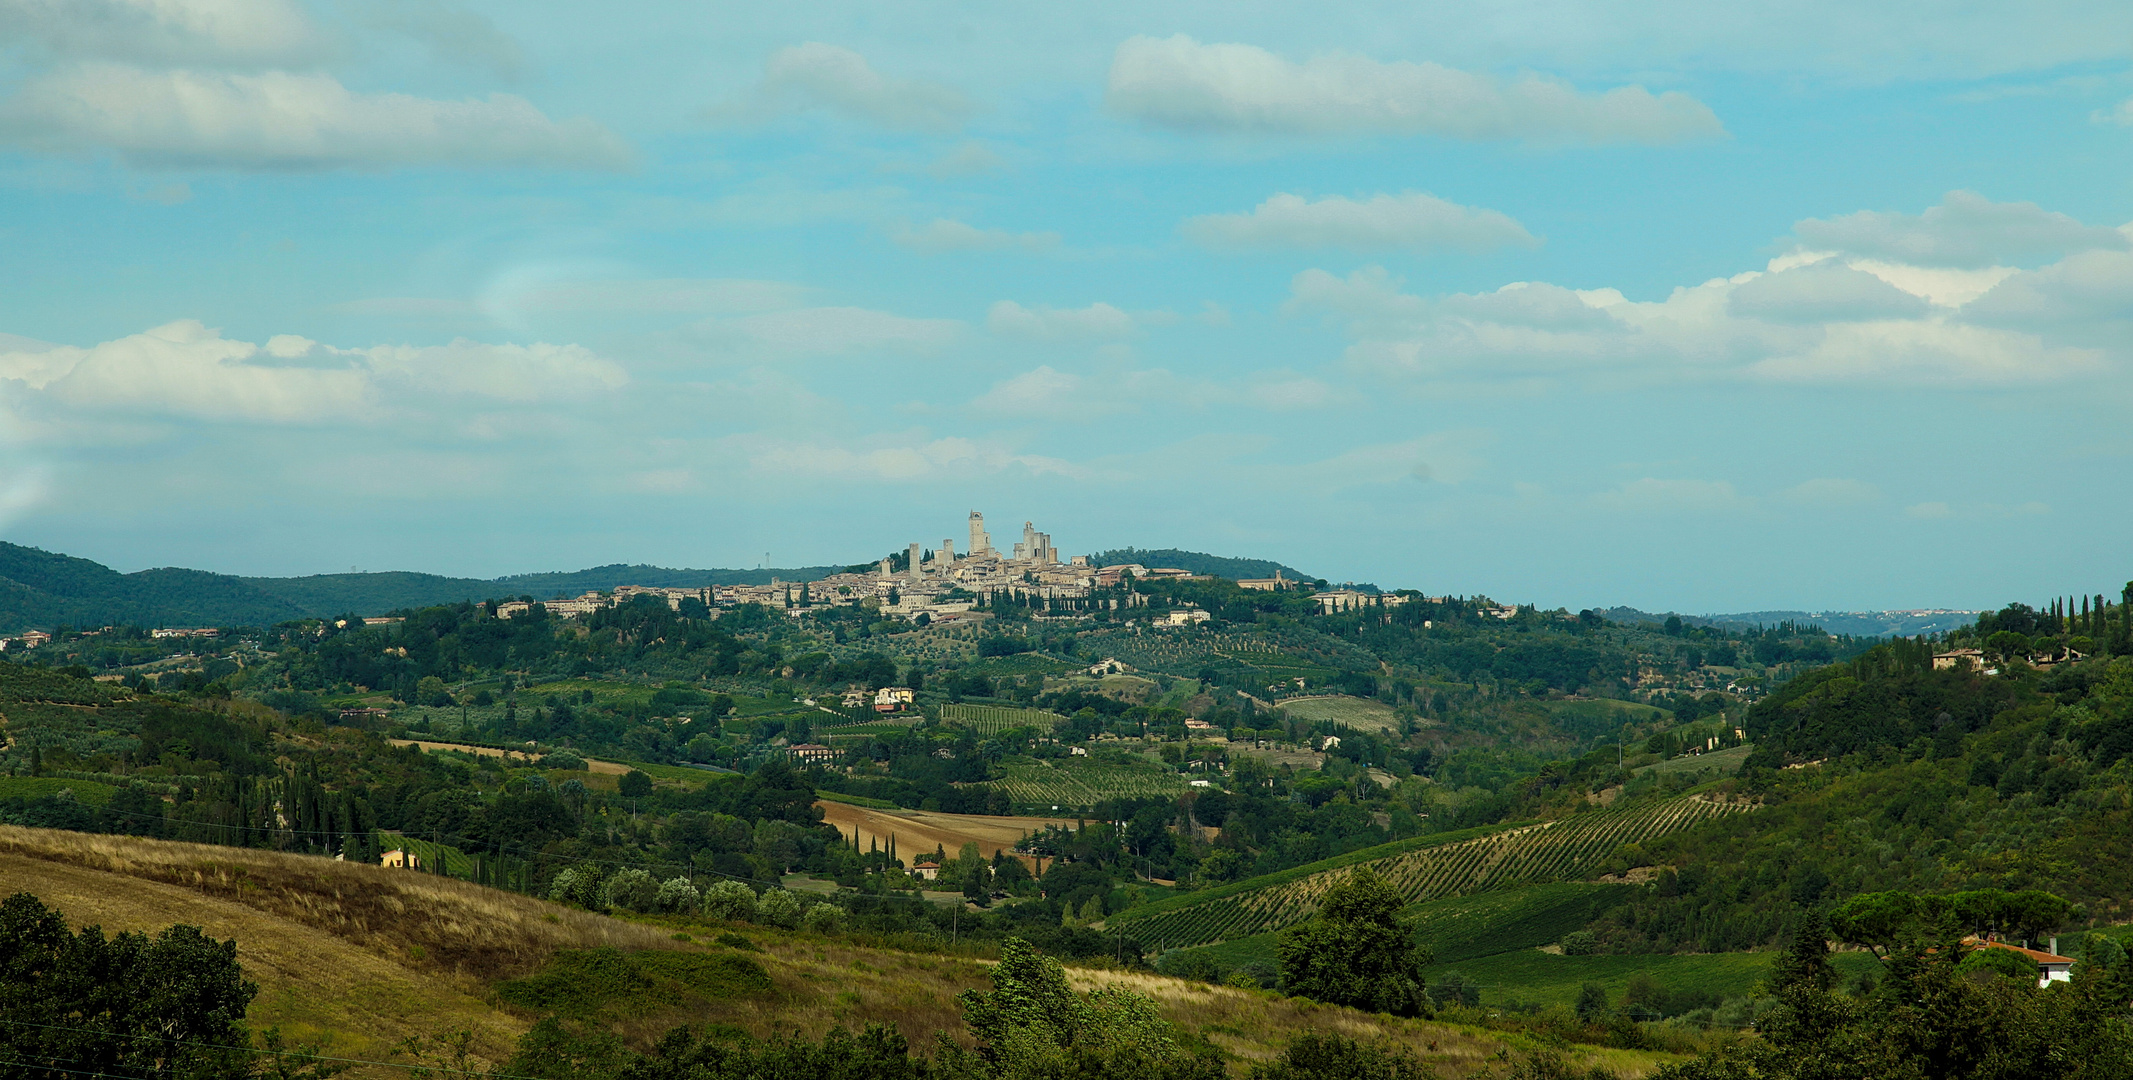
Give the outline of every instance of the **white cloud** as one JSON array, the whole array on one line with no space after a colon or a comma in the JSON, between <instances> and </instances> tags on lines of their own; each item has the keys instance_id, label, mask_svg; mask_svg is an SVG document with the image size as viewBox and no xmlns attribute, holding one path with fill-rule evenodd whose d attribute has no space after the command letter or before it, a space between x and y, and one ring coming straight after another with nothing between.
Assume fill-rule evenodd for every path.
<instances>
[{"instance_id":1,"label":"white cloud","mask_svg":"<svg viewBox=\"0 0 2133 1080\"><path fill-rule=\"evenodd\" d=\"M1897 287L1875 275L1832 260L1762 275L1743 283L1729 292L1728 311L1735 316L1785 323L1807 323L1884 318L1918 317L1926 314L1929 304L1925 299Z\"/></svg>"},{"instance_id":2,"label":"white cloud","mask_svg":"<svg viewBox=\"0 0 2133 1080\"><path fill-rule=\"evenodd\" d=\"M1952 513L1951 505L1943 501L1930 501L1911 505L1905 509L1906 516L1916 519L1938 519L1950 517Z\"/></svg>"},{"instance_id":3,"label":"white cloud","mask_svg":"<svg viewBox=\"0 0 2133 1080\"><path fill-rule=\"evenodd\" d=\"M1806 219L1795 224L1794 233L1805 245L1917 266L1983 268L2000 264L2029 262L2084 250L2129 248L2128 237L2115 229L2086 225L2067 215L2048 211L2031 202L1995 203L1972 191L1949 191L1941 204L1916 215L1864 210L1833 219Z\"/></svg>"},{"instance_id":4,"label":"white cloud","mask_svg":"<svg viewBox=\"0 0 2133 1080\"><path fill-rule=\"evenodd\" d=\"M713 120L757 120L818 109L850 119L896 129L942 131L957 130L976 110L965 94L945 85L921 79L888 77L875 70L861 54L849 49L814 41L778 50L768 58L763 79L746 99L713 107L707 114Z\"/></svg>"},{"instance_id":5,"label":"white cloud","mask_svg":"<svg viewBox=\"0 0 2133 1080\"><path fill-rule=\"evenodd\" d=\"M190 64L274 64L298 62L318 56L327 46L322 34L293 0L0 0L0 42L35 41L57 55Z\"/></svg>"},{"instance_id":6,"label":"white cloud","mask_svg":"<svg viewBox=\"0 0 2133 1080\"><path fill-rule=\"evenodd\" d=\"M892 242L911 250L929 254L968 252L992 252L1015 251L1035 253L1051 250L1059 246L1060 236L1053 232L1014 233L998 229L981 229L959 221L941 218L916 228L906 224L889 233Z\"/></svg>"},{"instance_id":7,"label":"white cloud","mask_svg":"<svg viewBox=\"0 0 2133 1080\"><path fill-rule=\"evenodd\" d=\"M1395 378L1509 380L1528 378L1741 379L1776 382L1964 387L2026 386L2100 375L2133 359L2133 253L2089 250L2037 271L1925 268L1827 253L1801 252L1771 260L1771 269L1677 288L1660 300L1634 302L1615 289L1572 290L1545 283L1514 282L1493 292L1430 297L1407 294L1383 268L1367 267L1342 277L1315 268L1295 275L1285 313L1319 314L1341 321L1352 339L1346 357L1352 369Z\"/></svg>"},{"instance_id":8,"label":"white cloud","mask_svg":"<svg viewBox=\"0 0 2133 1080\"><path fill-rule=\"evenodd\" d=\"M1069 462L1036 455L1018 454L1002 446L961 437L928 439L921 433L882 435L858 446L839 446L824 437L800 441L757 434L733 437L726 442L745 458L754 471L780 477L811 477L869 482L908 482L977 477L1013 470L1035 475L1085 476L1085 471Z\"/></svg>"},{"instance_id":9,"label":"white cloud","mask_svg":"<svg viewBox=\"0 0 2133 1080\"><path fill-rule=\"evenodd\" d=\"M1249 213L1205 215L1187 220L1179 228L1186 237L1206 247L1221 249L1286 249L1341 248L1356 251L1451 248L1478 252L1504 246L1536 246L1539 242L1520 223L1499 211L1462 206L1419 191L1397 195L1379 194L1361 201L1337 196L1311 201L1290 193L1275 194Z\"/></svg>"},{"instance_id":10,"label":"white cloud","mask_svg":"<svg viewBox=\"0 0 2133 1080\"><path fill-rule=\"evenodd\" d=\"M426 44L437 57L485 67L506 80L519 78L526 66L526 57L517 42L482 14L441 0L370 0L358 10L369 26L402 34Z\"/></svg>"},{"instance_id":11,"label":"white cloud","mask_svg":"<svg viewBox=\"0 0 2133 1080\"><path fill-rule=\"evenodd\" d=\"M296 335L276 335L263 346L228 338L194 320L183 320L87 348L62 346L40 352L0 352L0 380L15 379L37 398L66 408L212 420L287 423L373 420L391 404L424 405L439 395L467 395L514 403L573 398L622 386L628 379L621 367L577 345L492 345L460 339L441 346L388 345L361 349L336 349Z\"/></svg>"},{"instance_id":12,"label":"white cloud","mask_svg":"<svg viewBox=\"0 0 2133 1080\"><path fill-rule=\"evenodd\" d=\"M518 313L551 312L610 314L723 314L760 312L800 306L810 291L805 286L772 280L717 278L672 278L668 279L627 279L531 283L487 294L483 302L489 307L506 306Z\"/></svg>"},{"instance_id":13,"label":"white cloud","mask_svg":"<svg viewBox=\"0 0 2133 1080\"><path fill-rule=\"evenodd\" d=\"M0 108L0 135L37 149L57 151L110 150L137 164L248 169L385 169L409 166L519 166L608 169L627 167L633 154L622 138L588 118L553 121L523 98L504 94L460 101L444 101L399 94L355 94L329 75L272 71L259 74L163 71L100 62L36 75Z\"/></svg>"},{"instance_id":14,"label":"white cloud","mask_svg":"<svg viewBox=\"0 0 2133 1080\"><path fill-rule=\"evenodd\" d=\"M1029 308L1013 301L1004 300L995 303L988 312L987 328L997 334L1051 340L1097 340L1126 338L1136 333L1137 323L1134 315L1101 301L1080 309Z\"/></svg>"},{"instance_id":15,"label":"white cloud","mask_svg":"<svg viewBox=\"0 0 2133 1080\"><path fill-rule=\"evenodd\" d=\"M855 307L817 307L747 316L721 324L737 329L753 341L782 352L807 355L836 354L876 349L930 353L955 342L965 327L957 320L915 318Z\"/></svg>"},{"instance_id":16,"label":"white cloud","mask_svg":"<svg viewBox=\"0 0 2133 1080\"><path fill-rule=\"evenodd\" d=\"M1312 135L1376 132L1463 138L1603 143L1665 143L1724 134L1709 107L1675 90L1655 95L1640 86L1624 86L1596 94L1582 93L1564 82L1530 74L1511 81L1428 63L1384 62L1352 54L1327 52L1299 64L1252 45L1204 44L1182 34L1163 40L1138 35L1122 43L1115 52L1106 89L1106 105L1115 113L1157 125L1184 130Z\"/></svg>"}]
</instances>

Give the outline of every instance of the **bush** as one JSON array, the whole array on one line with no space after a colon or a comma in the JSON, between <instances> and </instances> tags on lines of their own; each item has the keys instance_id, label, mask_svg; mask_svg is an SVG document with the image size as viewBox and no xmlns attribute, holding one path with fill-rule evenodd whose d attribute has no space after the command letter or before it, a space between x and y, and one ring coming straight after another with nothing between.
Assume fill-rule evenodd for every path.
<instances>
[{"instance_id":1,"label":"bush","mask_svg":"<svg viewBox=\"0 0 2133 1080\"><path fill-rule=\"evenodd\" d=\"M600 883L599 870L589 867L571 867L558 873L552 883L549 898L557 902L568 903L590 908L596 905Z\"/></svg>"},{"instance_id":2,"label":"bush","mask_svg":"<svg viewBox=\"0 0 2133 1080\"><path fill-rule=\"evenodd\" d=\"M660 910L661 885L646 870L629 868L617 872L608 879L600 890L600 907L618 907L632 912L647 913Z\"/></svg>"},{"instance_id":3,"label":"bush","mask_svg":"<svg viewBox=\"0 0 2133 1080\"><path fill-rule=\"evenodd\" d=\"M1581 956L1594 955L1599 952L1599 939L1593 932L1580 930L1565 935L1559 943L1564 956Z\"/></svg>"},{"instance_id":4,"label":"bush","mask_svg":"<svg viewBox=\"0 0 2133 1080\"><path fill-rule=\"evenodd\" d=\"M755 891L742 882L727 880L711 886L704 891L703 909L706 916L732 921L752 920L756 917L758 909L758 899Z\"/></svg>"},{"instance_id":5,"label":"bush","mask_svg":"<svg viewBox=\"0 0 2133 1080\"><path fill-rule=\"evenodd\" d=\"M782 888L774 888L765 892L757 901L755 917L756 921L789 929L796 928L799 924L802 913L802 906L799 898L789 891Z\"/></svg>"},{"instance_id":6,"label":"bush","mask_svg":"<svg viewBox=\"0 0 2133 1080\"><path fill-rule=\"evenodd\" d=\"M677 876L661 884L657 896L659 910L669 912L692 912L698 910L701 904L701 893L687 878Z\"/></svg>"},{"instance_id":7,"label":"bush","mask_svg":"<svg viewBox=\"0 0 2133 1080\"><path fill-rule=\"evenodd\" d=\"M840 907L829 903L821 903L808 907L801 921L804 928L809 931L819 933L829 933L839 929L843 921L844 912Z\"/></svg>"},{"instance_id":8,"label":"bush","mask_svg":"<svg viewBox=\"0 0 2133 1080\"><path fill-rule=\"evenodd\" d=\"M585 771L588 767L586 761L580 756L568 750L554 750L543 756L538 763L540 768L551 769Z\"/></svg>"}]
</instances>

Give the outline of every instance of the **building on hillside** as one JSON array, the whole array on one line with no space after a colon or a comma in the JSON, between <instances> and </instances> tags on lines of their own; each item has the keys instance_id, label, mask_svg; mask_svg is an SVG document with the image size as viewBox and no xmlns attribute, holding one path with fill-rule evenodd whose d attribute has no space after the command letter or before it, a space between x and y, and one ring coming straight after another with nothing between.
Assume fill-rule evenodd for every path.
<instances>
[{"instance_id":1,"label":"building on hillside","mask_svg":"<svg viewBox=\"0 0 2133 1080\"><path fill-rule=\"evenodd\" d=\"M934 881L938 879L940 871L940 865L929 857L915 862L911 871L913 875L927 881Z\"/></svg>"},{"instance_id":2,"label":"building on hillside","mask_svg":"<svg viewBox=\"0 0 2133 1080\"><path fill-rule=\"evenodd\" d=\"M892 686L880 688L875 694L874 707L877 712L895 712L911 706L915 700L915 692L909 687Z\"/></svg>"},{"instance_id":3,"label":"building on hillside","mask_svg":"<svg viewBox=\"0 0 2133 1080\"><path fill-rule=\"evenodd\" d=\"M395 624L405 622L404 617L382 616L384 617L363 617L364 626L375 626Z\"/></svg>"},{"instance_id":4,"label":"building on hillside","mask_svg":"<svg viewBox=\"0 0 2133 1080\"><path fill-rule=\"evenodd\" d=\"M1973 648L1960 648L1944 652L1934 654L1932 661L1934 670L1943 670L1952 669L1967 665L1981 670L1985 665L1984 655L1981 650Z\"/></svg>"},{"instance_id":5,"label":"building on hillside","mask_svg":"<svg viewBox=\"0 0 2133 1080\"><path fill-rule=\"evenodd\" d=\"M2038 987L2043 988L2054 982L2071 982L2071 968L2076 961L2072 958L2058 955L2054 952L2035 950L2003 942L1979 939L1972 937L1964 939L1966 944L1974 948L1996 948L2011 951L2035 963L2038 970Z\"/></svg>"},{"instance_id":6,"label":"building on hillside","mask_svg":"<svg viewBox=\"0 0 2133 1080\"><path fill-rule=\"evenodd\" d=\"M219 632L216 628L158 628L151 631L151 639L162 639L190 637L213 637L218 636Z\"/></svg>"},{"instance_id":7,"label":"building on hillside","mask_svg":"<svg viewBox=\"0 0 2133 1080\"><path fill-rule=\"evenodd\" d=\"M1357 610L1369 605L1374 598L1372 595L1349 589L1336 589L1317 593L1314 596L1320 606L1322 614L1329 615L1344 611Z\"/></svg>"},{"instance_id":8,"label":"building on hillside","mask_svg":"<svg viewBox=\"0 0 2133 1080\"><path fill-rule=\"evenodd\" d=\"M1157 621L1159 625L1176 627L1181 626L1190 626L1209 621L1212 617L1209 612L1199 609L1186 609L1168 612Z\"/></svg>"},{"instance_id":9,"label":"building on hillside","mask_svg":"<svg viewBox=\"0 0 2133 1080\"><path fill-rule=\"evenodd\" d=\"M400 848L384 852L381 856L381 867L418 870L423 867L420 857L404 848Z\"/></svg>"},{"instance_id":10,"label":"building on hillside","mask_svg":"<svg viewBox=\"0 0 2133 1080\"><path fill-rule=\"evenodd\" d=\"M1258 591L1281 591L1295 587L1296 582L1285 578L1279 569L1271 578L1240 579L1235 583L1241 588Z\"/></svg>"},{"instance_id":11,"label":"building on hillside","mask_svg":"<svg viewBox=\"0 0 2133 1080\"><path fill-rule=\"evenodd\" d=\"M825 745L810 743L804 743L786 747L786 753L796 762L807 764L821 763L826 764L834 760L837 752Z\"/></svg>"},{"instance_id":12,"label":"building on hillside","mask_svg":"<svg viewBox=\"0 0 2133 1080\"><path fill-rule=\"evenodd\" d=\"M849 709L863 708L868 702L869 692L862 689L849 689L842 694L842 707Z\"/></svg>"}]
</instances>

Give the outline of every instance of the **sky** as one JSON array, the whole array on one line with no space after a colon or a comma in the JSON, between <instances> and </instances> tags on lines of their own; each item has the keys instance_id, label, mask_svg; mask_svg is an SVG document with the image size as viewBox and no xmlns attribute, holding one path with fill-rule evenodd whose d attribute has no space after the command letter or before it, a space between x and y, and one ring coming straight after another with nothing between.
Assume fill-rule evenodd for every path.
<instances>
[{"instance_id":1,"label":"sky","mask_svg":"<svg viewBox=\"0 0 2133 1080\"><path fill-rule=\"evenodd\" d=\"M1575 608L1617 604L1688 612L1975 607L2120 588L2133 562L2133 5L2107 0L1989 6L1949 0L1332 3L625 5L326 0L0 0L0 538L133 569L172 565L259 576L398 569L483 577L622 562L711 568L845 563L964 534L973 508L1004 538L1031 519L1069 553L1162 546L1275 559L1328 578Z\"/></svg>"}]
</instances>

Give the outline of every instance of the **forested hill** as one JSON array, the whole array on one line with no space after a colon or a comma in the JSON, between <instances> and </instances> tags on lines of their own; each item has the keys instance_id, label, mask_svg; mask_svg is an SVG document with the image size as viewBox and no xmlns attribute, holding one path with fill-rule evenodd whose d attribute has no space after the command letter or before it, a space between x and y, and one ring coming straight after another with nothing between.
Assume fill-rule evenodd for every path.
<instances>
[{"instance_id":1,"label":"forested hill","mask_svg":"<svg viewBox=\"0 0 2133 1080\"><path fill-rule=\"evenodd\" d=\"M1275 561L1237 557L1224 557L1176 549L1142 549L1127 547L1090 555L1092 563L1098 566L1130 564L1181 569L1200 575L1212 575L1232 580L1273 577L1278 570L1284 577L1294 580L1315 580L1312 576Z\"/></svg>"},{"instance_id":2,"label":"forested hill","mask_svg":"<svg viewBox=\"0 0 2133 1080\"><path fill-rule=\"evenodd\" d=\"M0 541L0 633L61 626L265 626L293 619L350 614L380 614L394 610L526 594L541 600L627 584L679 587L766 583L774 577L805 582L834 572L838 567L771 569L679 569L617 564L578 571L513 575L491 580L456 578L408 572L352 573L291 578L243 577L167 567L123 574L94 561Z\"/></svg>"}]
</instances>

